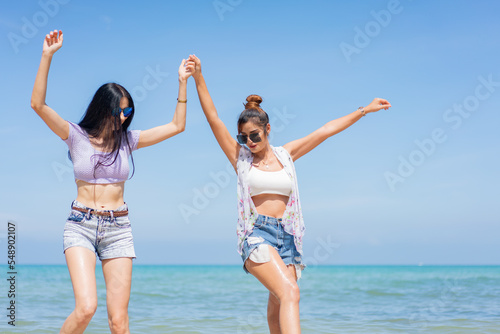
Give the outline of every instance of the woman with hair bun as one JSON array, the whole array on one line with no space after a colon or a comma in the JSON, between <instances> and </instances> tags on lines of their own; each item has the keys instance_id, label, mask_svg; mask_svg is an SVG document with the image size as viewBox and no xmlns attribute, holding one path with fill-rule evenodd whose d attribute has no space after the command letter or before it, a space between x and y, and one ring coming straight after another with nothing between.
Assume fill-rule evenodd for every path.
<instances>
[{"instance_id":1,"label":"woman with hair bun","mask_svg":"<svg viewBox=\"0 0 500 334\"><path fill-rule=\"evenodd\" d=\"M187 80L194 69L194 63L183 59L179 69L179 91L175 113L171 122L148 130L127 130L136 111L131 95L123 86L115 83L104 84L97 90L82 119L78 124L64 120L51 108L45 102L49 69L54 53L62 47L63 41L62 31L53 30L44 38L42 57L32 93L31 106L53 132L57 135L68 145L70 157L73 163L77 190L76 200L72 202L70 213L65 225L63 247L75 297L75 307L62 326L60 333L83 333L95 313L97 305L97 297L95 271L97 254L102 263L102 269L106 285L106 301L109 326L112 333L129 333L128 312L132 273L132 260L135 256L133 240L127 205L124 201L124 184L129 178L129 158L134 150L153 145L184 131L186 119L186 90Z\"/></svg>"},{"instance_id":2,"label":"woman with hair bun","mask_svg":"<svg viewBox=\"0 0 500 334\"><path fill-rule=\"evenodd\" d=\"M238 217L237 233L238 237L238 251L243 261L243 269L257 278L269 291L268 309L268 322L270 333L300 333L299 306L300 295L297 281L304 266L302 262L302 238L305 230L302 215L294 163L298 159L306 154L328 138L346 129L368 113L391 107L390 103L384 99L376 98L368 105L340 118L331 121L305 137L292 141L280 147L272 147L268 140L271 129L268 115L260 106L262 99L259 95L250 95L237 123L238 134L236 141L219 118L201 71L201 61L194 55L187 60L195 62L194 77L202 109L219 144L237 173Z\"/></svg>"}]
</instances>

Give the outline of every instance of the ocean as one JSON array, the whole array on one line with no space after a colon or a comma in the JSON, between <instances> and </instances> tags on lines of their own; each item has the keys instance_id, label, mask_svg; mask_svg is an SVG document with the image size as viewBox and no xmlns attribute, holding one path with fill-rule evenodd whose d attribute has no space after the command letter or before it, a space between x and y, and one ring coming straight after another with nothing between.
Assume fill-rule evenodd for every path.
<instances>
[{"instance_id":1,"label":"ocean","mask_svg":"<svg viewBox=\"0 0 500 334\"><path fill-rule=\"evenodd\" d=\"M500 333L500 266L312 266L305 269L299 284L301 292L300 310L302 333ZM241 266L223 266L135 265L133 271L133 281L129 309L131 333L268 333L266 317L267 290L252 276L244 273ZM16 327L8 325L8 282L2 278L0 300L2 312L0 333L58 333L62 324L75 306L71 283L66 265L26 265L17 267L16 284ZM96 271L99 305L96 313L85 333L109 333L105 301L105 287L100 266ZM7 268L3 266L4 277L8 278Z\"/></svg>"}]
</instances>

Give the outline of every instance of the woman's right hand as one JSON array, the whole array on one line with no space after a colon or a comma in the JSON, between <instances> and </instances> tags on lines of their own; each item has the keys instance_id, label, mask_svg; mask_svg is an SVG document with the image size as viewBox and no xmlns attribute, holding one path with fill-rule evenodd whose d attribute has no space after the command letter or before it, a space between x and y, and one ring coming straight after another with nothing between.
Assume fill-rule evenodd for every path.
<instances>
[{"instance_id":1,"label":"woman's right hand","mask_svg":"<svg viewBox=\"0 0 500 334\"><path fill-rule=\"evenodd\" d=\"M179 77L179 81L186 82L190 75L191 76L192 75L194 66L192 62L191 61L187 61L184 59L183 59L179 67L178 73Z\"/></svg>"},{"instance_id":2,"label":"woman's right hand","mask_svg":"<svg viewBox=\"0 0 500 334\"><path fill-rule=\"evenodd\" d=\"M51 56L58 50L62 47L63 41L63 34L61 30L57 31L58 30L54 30L47 34L44 40L43 49L43 53L47 55Z\"/></svg>"}]
</instances>

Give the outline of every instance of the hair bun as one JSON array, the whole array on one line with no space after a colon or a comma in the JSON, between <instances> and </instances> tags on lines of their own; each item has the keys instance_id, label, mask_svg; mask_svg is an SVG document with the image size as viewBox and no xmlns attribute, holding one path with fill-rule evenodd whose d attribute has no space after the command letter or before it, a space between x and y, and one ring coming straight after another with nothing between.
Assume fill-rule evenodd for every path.
<instances>
[{"instance_id":1,"label":"hair bun","mask_svg":"<svg viewBox=\"0 0 500 334\"><path fill-rule=\"evenodd\" d=\"M249 95L246 99L247 103L245 105L245 109L255 109L260 110L260 102L261 104L263 100L262 99L259 95L253 94L251 95Z\"/></svg>"}]
</instances>

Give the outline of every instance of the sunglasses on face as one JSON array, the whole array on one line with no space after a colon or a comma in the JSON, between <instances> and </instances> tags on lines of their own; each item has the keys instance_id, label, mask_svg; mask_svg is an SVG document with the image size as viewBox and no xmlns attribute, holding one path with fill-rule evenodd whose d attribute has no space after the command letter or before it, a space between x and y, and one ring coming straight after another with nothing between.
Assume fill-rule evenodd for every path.
<instances>
[{"instance_id":1,"label":"sunglasses on face","mask_svg":"<svg viewBox=\"0 0 500 334\"><path fill-rule=\"evenodd\" d=\"M237 136L237 140L239 144L243 145L247 144L248 139L249 139L254 143L262 142L260 141L262 140L258 132L256 133L251 133L250 135L246 135L238 134Z\"/></svg>"},{"instance_id":2,"label":"sunglasses on face","mask_svg":"<svg viewBox=\"0 0 500 334\"><path fill-rule=\"evenodd\" d=\"M133 110L133 108L131 107L127 107L125 108L116 108L112 111L112 115L114 116L118 116L123 112L124 117L129 117L131 114Z\"/></svg>"}]
</instances>

